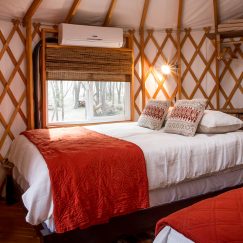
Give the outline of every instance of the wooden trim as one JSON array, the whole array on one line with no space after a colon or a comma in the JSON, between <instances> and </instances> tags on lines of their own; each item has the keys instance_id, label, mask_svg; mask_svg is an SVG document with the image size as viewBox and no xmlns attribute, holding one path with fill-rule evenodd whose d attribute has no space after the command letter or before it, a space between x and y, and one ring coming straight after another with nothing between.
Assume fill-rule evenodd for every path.
<instances>
[{"instance_id":1,"label":"wooden trim","mask_svg":"<svg viewBox=\"0 0 243 243\"><path fill-rule=\"evenodd\" d=\"M72 5L64 22L66 23L70 23L72 20L72 19L76 13L81 2L81 0L74 0Z\"/></svg>"},{"instance_id":2,"label":"wooden trim","mask_svg":"<svg viewBox=\"0 0 243 243\"><path fill-rule=\"evenodd\" d=\"M33 91L33 70L32 51L32 24L31 20L28 20L26 23L26 57L27 77L27 82L26 86L27 94L27 119L28 117L27 124L27 128L29 129L33 129L34 127L34 110Z\"/></svg>"},{"instance_id":3,"label":"wooden trim","mask_svg":"<svg viewBox=\"0 0 243 243\"><path fill-rule=\"evenodd\" d=\"M46 51L46 33L44 29L43 29L41 33L42 44L41 53L41 85L42 89L41 104L41 111L42 115L41 117L42 123L42 127L45 128L46 128L47 124L47 94L46 71L45 55Z\"/></svg>"},{"instance_id":4,"label":"wooden trim","mask_svg":"<svg viewBox=\"0 0 243 243\"><path fill-rule=\"evenodd\" d=\"M216 108L219 109L220 109L220 82L219 67L220 63L218 62L220 62L218 58L220 54L220 35L217 34L215 40L215 48L216 52L215 59L215 67L216 83Z\"/></svg>"},{"instance_id":5,"label":"wooden trim","mask_svg":"<svg viewBox=\"0 0 243 243\"><path fill-rule=\"evenodd\" d=\"M150 0L144 0L144 3L142 15L140 22L140 28L139 26L140 31L143 31L144 29L144 27L146 19L149 6Z\"/></svg>"},{"instance_id":6,"label":"wooden trim","mask_svg":"<svg viewBox=\"0 0 243 243\"><path fill-rule=\"evenodd\" d=\"M134 96L134 69L135 71L134 64L135 66L134 57L134 47L133 38L134 32L131 31L129 36L128 39L128 46L132 51L133 49L132 56L132 75L130 85L130 104L131 108L130 111L131 109L130 113L131 111L130 117L133 122L134 118L134 101L135 103Z\"/></svg>"},{"instance_id":7,"label":"wooden trim","mask_svg":"<svg viewBox=\"0 0 243 243\"><path fill-rule=\"evenodd\" d=\"M221 39L237 38L242 37L243 37L243 31L228 31L226 32L219 32ZM207 37L214 40L217 33L208 33Z\"/></svg>"},{"instance_id":8,"label":"wooden trim","mask_svg":"<svg viewBox=\"0 0 243 243\"><path fill-rule=\"evenodd\" d=\"M214 21L215 33L218 33L219 16L218 11L218 0L213 0L213 13Z\"/></svg>"},{"instance_id":9,"label":"wooden trim","mask_svg":"<svg viewBox=\"0 0 243 243\"><path fill-rule=\"evenodd\" d=\"M78 47L80 46L74 46L64 45L52 44L48 44L47 42L46 47L49 48L73 48L75 49L80 48ZM104 47L98 49L110 50L123 51L129 51L133 52L131 51L134 51L129 48L102 48ZM97 48L95 47L86 47L87 49L90 48ZM81 48L85 48L81 46L80 47Z\"/></svg>"},{"instance_id":10,"label":"wooden trim","mask_svg":"<svg viewBox=\"0 0 243 243\"><path fill-rule=\"evenodd\" d=\"M1 184L0 185L0 195L2 195L3 190L7 182L7 176L4 171L4 175L2 175L4 178Z\"/></svg>"},{"instance_id":11,"label":"wooden trim","mask_svg":"<svg viewBox=\"0 0 243 243\"><path fill-rule=\"evenodd\" d=\"M135 92L134 95L134 106L135 110L138 114L139 116L141 113L141 111L136 102L136 100L138 96L141 91L141 82L142 84L141 78L139 74L136 69L136 67L134 70L134 76L137 80L138 84L137 86L138 86L137 90L135 90L133 91ZM141 50L139 41L137 39L133 33L133 42L134 48L137 48L138 53L134 60L134 67L139 63L141 54ZM135 89L135 87L133 88Z\"/></svg>"},{"instance_id":12,"label":"wooden trim","mask_svg":"<svg viewBox=\"0 0 243 243\"><path fill-rule=\"evenodd\" d=\"M58 34L58 29L56 28L43 28L41 29L45 31L45 33L49 33Z\"/></svg>"},{"instance_id":13,"label":"wooden trim","mask_svg":"<svg viewBox=\"0 0 243 243\"><path fill-rule=\"evenodd\" d=\"M179 0L178 12L177 29L177 63L178 67L177 72L177 76L178 94L178 98L181 99L182 97L182 92L181 73L181 37L180 39L181 33L182 16L183 6L183 0Z\"/></svg>"},{"instance_id":14,"label":"wooden trim","mask_svg":"<svg viewBox=\"0 0 243 243\"><path fill-rule=\"evenodd\" d=\"M43 0L33 0L32 4L31 5L27 11L23 19L23 24L26 25L27 25L27 22L31 20L38 8L42 1Z\"/></svg>"},{"instance_id":15,"label":"wooden trim","mask_svg":"<svg viewBox=\"0 0 243 243\"><path fill-rule=\"evenodd\" d=\"M179 0L178 12L177 25L177 30L181 30L182 21L182 17L183 5L183 0Z\"/></svg>"},{"instance_id":16,"label":"wooden trim","mask_svg":"<svg viewBox=\"0 0 243 243\"><path fill-rule=\"evenodd\" d=\"M219 109L220 107L220 93L219 95L220 90L220 86L219 69L219 61L218 57L220 56L220 36L218 33L218 26L219 22L218 11L218 0L213 0L213 10L214 22L215 34L216 32L215 39L215 44L216 54L215 63L216 85L216 108Z\"/></svg>"},{"instance_id":17,"label":"wooden trim","mask_svg":"<svg viewBox=\"0 0 243 243\"><path fill-rule=\"evenodd\" d=\"M108 26L110 24L112 16L115 6L117 2L117 0L111 0L111 2L107 13L104 21L103 26Z\"/></svg>"},{"instance_id":18,"label":"wooden trim","mask_svg":"<svg viewBox=\"0 0 243 243\"><path fill-rule=\"evenodd\" d=\"M145 55L144 51L145 47L144 40L144 30L140 30L140 47L141 63L141 83L142 99L142 109L144 109L146 101L146 88L145 84L146 80L145 65Z\"/></svg>"},{"instance_id":19,"label":"wooden trim","mask_svg":"<svg viewBox=\"0 0 243 243\"><path fill-rule=\"evenodd\" d=\"M76 123L70 124L66 123L58 124L57 123L45 125L47 126L44 128L51 128L66 127L83 126L90 126L95 125L106 124L121 123L134 122L131 119L130 120L116 121L99 122L82 123Z\"/></svg>"},{"instance_id":20,"label":"wooden trim","mask_svg":"<svg viewBox=\"0 0 243 243\"><path fill-rule=\"evenodd\" d=\"M144 0L143 10L140 22L139 32L140 36L140 46L141 64L142 73L141 80L142 100L142 109L144 109L146 101L146 89L145 85L146 81L145 62L145 44L144 31L144 27L146 19L149 6L150 2L150 0Z\"/></svg>"}]
</instances>

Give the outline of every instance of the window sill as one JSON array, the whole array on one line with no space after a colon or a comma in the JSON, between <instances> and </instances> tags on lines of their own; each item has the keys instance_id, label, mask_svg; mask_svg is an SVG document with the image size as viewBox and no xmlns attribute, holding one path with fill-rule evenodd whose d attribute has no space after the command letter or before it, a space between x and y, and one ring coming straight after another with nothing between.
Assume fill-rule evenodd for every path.
<instances>
[{"instance_id":1,"label":"window sill","mask_svg":"<svg viewBox=\"0 0 243 243\"><path fill-rule=\"evenodd\" d=\"M74 123L72 124L68 123L64 124L66 123L58 124L50 124L45 127L46 128L51 128L66 127L81 126L87 126L96 125L105 124L120 123L131 122L135 122L132 120L125 120L121 121L116 121L102 122L98 122L82 123Z\"/></svg>"}]
</instances>

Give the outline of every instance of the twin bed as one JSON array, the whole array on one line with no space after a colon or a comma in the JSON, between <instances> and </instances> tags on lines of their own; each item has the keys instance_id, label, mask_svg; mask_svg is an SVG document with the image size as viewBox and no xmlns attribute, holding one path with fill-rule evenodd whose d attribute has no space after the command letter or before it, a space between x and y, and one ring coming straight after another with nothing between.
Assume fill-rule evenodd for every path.
<instances>
[{"instance_id":1,"label":"twin bed","mask_svg":"<svg viewBox=\"0 0 243 243\"><path fill-rule=\"evenodd\" d=\"M162 130L152 130L138 126L134 121L127 123L122 123L88 126L85 128L93 131L130 142L140 147L144 155L148 180L149 200L149 207L153 207L194 197L238 185L243 184L243 132L239 131L222 134L197 134L193 137L187 137L179 135L166 133ZM56 232L53 214L54 205L49 174L47 166L43 157L35 145L28 140L25 136L20 135L14 142L11 148L8 159L14 164L13 175L14 179L24 192L22 198L27 211L26 221L33 225L45 223L50 232ZM168 227L160 234L161 239L155 242L167 242L163 240L169 237L175 238L175 242L189 242L183 235Z\"/></svg>"},{"instance_id":2,"label":"twin bed","mask_svg":"<svg viewBox=\"0 0 243 243\"><path fill-rule=\"evenodd\" d=\"M179 242L186 243L197 242L195 243L226 242L243 242L243 233L242 229L243 225L243 220L242 216L243 212L243 187L225 192L217 196L206 199L178 211L158 221L156 227L156 232L157 236L154 241L154 243L175 243Z\"/></svg>"}]
</instances>

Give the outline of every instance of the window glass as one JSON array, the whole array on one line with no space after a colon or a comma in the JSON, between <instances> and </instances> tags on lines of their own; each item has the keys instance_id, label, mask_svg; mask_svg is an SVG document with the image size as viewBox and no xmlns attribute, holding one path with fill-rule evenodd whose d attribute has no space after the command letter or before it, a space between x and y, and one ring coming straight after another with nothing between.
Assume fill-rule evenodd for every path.
<instances>
[{"instance_id":1,"label":"window glass","mask_svg":"<svg viewBox=\"0 0 243 243\"><path fill-rule=\"evenodd\" d=\"M47 95L48 99L48 110L47 114L48 118L48 124L63 123L79 123L115 121L130 120L130 83L126 82L114 82L80 81L65 81L49 80L48 83Z\"/></svg>"}]
</instances>

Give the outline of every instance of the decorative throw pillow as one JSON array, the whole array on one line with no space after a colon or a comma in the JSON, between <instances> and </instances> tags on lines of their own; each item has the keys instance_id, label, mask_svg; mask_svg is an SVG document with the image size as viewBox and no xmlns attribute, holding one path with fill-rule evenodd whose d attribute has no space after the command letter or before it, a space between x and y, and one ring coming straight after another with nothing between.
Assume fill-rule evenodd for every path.
<instances>
[{"instance_id":1,"label":"decorative throw pillow","mask_svg":"<svg viewBox=\"0 0 243 243\"><path fill-rule=\"evenodd\" d=\"M181 100L177 101L165 125L165 132L179 134L187 136L194 136L196 132L199 123L203 115L207 102L206 100L202 99L196 99L192 100Z\"/></svg>"},{"instance_id":2,"label":"decorative throw pillow","mask_svg":"<svg viewBox=\"0 0 243 243\"><path fill-rule=\"evenodd\" d=\"M168 111L163 123L162 127L164 127L168 119L169 118L174 107L169 107Z\"/></svg>"},{"instance_id":3,"label":"decorative throw pillow","mask_svg":"<svg viewBox=\"0 0 243 243\"><path fill-rule=\"evenodd\" d=\"M205 110L202 118L199 124L197 132L202 133L223 133L232 132L238 130L242 127L243 127L243 121L231 115L218 111L209 110Z\"/></svg>"},{"instance_id":4,"label":"decorative throw pillow","mask_svg":"<svg viewBox=\"0 0 243 243\"><path fill-rule=\"evenodd\" d=\"M170 104L170 102L169 101L149 100L146 106L143 111L138 120L138 125L142 127L151 128L149 129L157 130L161 129L163 123L169 108Z\"/></svg>"}]
</instances>

